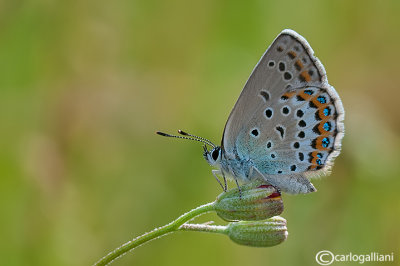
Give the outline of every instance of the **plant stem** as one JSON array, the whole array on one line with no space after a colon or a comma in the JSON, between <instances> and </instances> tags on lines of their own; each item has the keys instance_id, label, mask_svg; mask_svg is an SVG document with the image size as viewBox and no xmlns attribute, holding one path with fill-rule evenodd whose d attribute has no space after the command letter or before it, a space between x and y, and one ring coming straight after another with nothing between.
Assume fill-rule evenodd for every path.
<instances>
[{"instance_id":1,"label":"plant stem","mask_svg":"<svg viewBox=\"0 0 400 266\"><path fill-rule=\"evenodd\" d=\"M226 232L227 226L216 225L200 224L184 224L180 226L179 231L191 231L204 232L217 233L226 234Z\"/></svg>"},{"instance_id":2,"label":"plant stem","mask_svg":"<svg viewBox=\"0 0 400 266\"><path fill-rule=\"evenodd\" d=\"M175 220L168 224L161 227L157 228L138 237L133 239L130 241L115 249L94 264L95 266L106 265L114 260L119 257L123 256L129 251L149 241L160 237L172 232L179 230L181 226L186 222L200 215L213 210L214 208L214 202L213 202L200 206L182 215Z\"/></svg>"}]
</instances>

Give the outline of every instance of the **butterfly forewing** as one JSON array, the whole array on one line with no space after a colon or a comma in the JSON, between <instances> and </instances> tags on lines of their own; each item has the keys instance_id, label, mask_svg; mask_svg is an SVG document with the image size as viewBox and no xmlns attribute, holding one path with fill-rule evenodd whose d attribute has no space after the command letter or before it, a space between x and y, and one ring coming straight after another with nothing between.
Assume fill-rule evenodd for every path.
<instances>
[{"instance_id":1,"label":"butterfly forewing","mask_svg":"<svg viewBox=\"0 0 400 266\"><path fill-rule=\"evenodd\" d=\"M226 124L223 137L222 145L227 155L235 153L241 158L250 159L262 174L271 175L303 173L308 173L328 169L334 157L339 154L340 144L344 129L342 122L344 115L342 104L335 90L328 83L325 71L319 60L313 56L313 52L309 44L300 35L290 30L284 30L275 40L265 53L253 71L230 115Z\"/></svg>"}]
</instances>

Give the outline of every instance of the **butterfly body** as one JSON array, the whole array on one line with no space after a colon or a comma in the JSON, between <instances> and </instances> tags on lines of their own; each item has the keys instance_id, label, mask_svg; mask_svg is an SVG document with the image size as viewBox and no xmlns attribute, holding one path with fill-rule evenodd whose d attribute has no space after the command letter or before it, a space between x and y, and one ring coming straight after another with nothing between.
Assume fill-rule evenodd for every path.
<instances>
[{"instance_id":1,"label":"butterfly body","mask_svg":"<svg viewBox=\"0 0 400 266\"><path fill-rule=\"evenodd\" d=\"M294 194L312 192L316 190L308 178L325 173L331 168L334 158L340 153L341 143L344 133L344 110L340 99L334 88L329 85L324 68L321 63L313 54L311 47L305 39L292 30L283 30L264 54L252 73L231 113L225 126L221 146L205 152L205 157L211 165L217 167L222 175L226 175L243 182L247 182L256 179L264 180L286 192Z\"/></svg>"}]
</instances>

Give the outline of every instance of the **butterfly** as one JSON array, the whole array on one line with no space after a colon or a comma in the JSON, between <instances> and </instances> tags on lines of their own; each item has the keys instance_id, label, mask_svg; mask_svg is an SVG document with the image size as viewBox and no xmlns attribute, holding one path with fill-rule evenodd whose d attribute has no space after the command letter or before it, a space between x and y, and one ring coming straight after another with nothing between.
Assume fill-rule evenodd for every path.
<instances>
[{"instance_id":1,"label":"butterfly","mask_svg":"<svg viewBox=\"0 0 400 266\"><path fill-rule=\"evenodd\" d=\"M213 172L223 189L227 190L226 177L233 178L240 189L238 181L245 183L256 179L265 181L282 191L293 194L310 193L316 190L310 179L317 176L328 173L341 149L341 142L344 135L344 110L340 97L336 91L328 82L326 73L322 64L314 55L312 48L305 39L293 30L286 29L279 34L263 55L251 74L229 116L224 129L221 145L217 146L207 139L196 136L182 131L178 131L183 137L160 132L156 133L164 136L195 140L204 143L204 156L210 165L216 168ZM222 176L225 182L224 187L217 177ZM209 151L207 145L213 147Z\"/></svg>"}]
</instances>

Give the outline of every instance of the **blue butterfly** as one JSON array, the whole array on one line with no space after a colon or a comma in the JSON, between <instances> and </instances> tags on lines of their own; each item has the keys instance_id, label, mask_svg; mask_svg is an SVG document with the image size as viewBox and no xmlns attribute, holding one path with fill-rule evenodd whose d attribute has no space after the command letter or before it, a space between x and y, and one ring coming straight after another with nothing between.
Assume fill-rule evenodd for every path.
<instances>
[{"instance_id":1,"label":"blue butterfly","mask_svg":"<svg viewBox=\"0 0 400 266\"><path fill-rule=\"evenodd\" d=\"M283 30L276 38L261 58L248 79L226 123L220 147L208 140L179 130L182 136L178 136L157 132L159 135L195 140L205 143L204 150L204 156L210 165L216 168L213 173L222 186L226 191L226 177L233 178L239 187L238 181L244 183L257 179L265 181L282 191L293 194L308 193L317 191L309 179L329 171L333 164L334 159L339 155L344 131L344 111L342 103L336 91L328 82L325 70L321 63L313 54L313 50L304 38L292 30ZM225 183L223 187L217 176L223 176ZM206 145L213 147L209 152Z\"/></svg>"}]
</instances>

